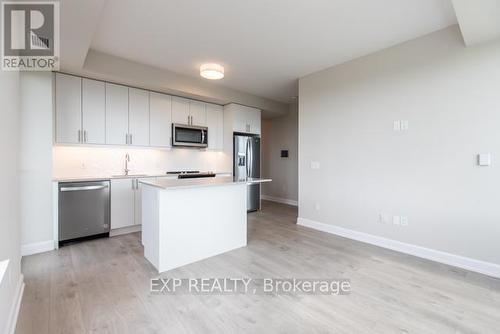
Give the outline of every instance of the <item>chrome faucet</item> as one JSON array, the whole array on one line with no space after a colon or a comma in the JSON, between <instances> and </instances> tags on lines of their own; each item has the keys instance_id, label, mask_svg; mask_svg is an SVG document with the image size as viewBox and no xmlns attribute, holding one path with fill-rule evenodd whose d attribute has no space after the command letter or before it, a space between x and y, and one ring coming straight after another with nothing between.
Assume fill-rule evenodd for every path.
<instances>
[{"instance_id":1,"label":"chrome faucet","mask_svg":"<svg viewBox=\"0 0 500 334\"><path fill-rule=\"evenodd\" d=\"M128 164L130 161L130 157L128 152L125 157L125 167L124 172L127 177L130 171L129 167L128 169Z\"/></svg>"}]
</instances>

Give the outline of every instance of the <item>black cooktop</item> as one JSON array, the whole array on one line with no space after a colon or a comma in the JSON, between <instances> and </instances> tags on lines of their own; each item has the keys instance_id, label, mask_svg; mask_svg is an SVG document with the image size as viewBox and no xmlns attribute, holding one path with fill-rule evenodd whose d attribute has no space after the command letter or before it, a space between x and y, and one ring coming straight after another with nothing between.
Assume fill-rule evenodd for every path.
<instances>
[{"instance_id":1,"label":"black cooktop","mask_svg":"<svg viewBox=\"0 0 500 334\"><path fill-rule=\"evenodd\" d=\"M179 179L196 178L215 177L216 175L215 173L211 172L203 172L203 173L199 171L169 171L171 172L167 172L167 174L172 175L176 175Z\"/></svg>"},{"instance_id":2,"label":"black cooktop","mask_svg":"<svg viewBox=\"0 0 500 334\"><path fill-rule=\"evenodd\" d=\"M186 174L200 174L200 171L189 170L187 171L169 171L165 173L167 174L173 175Z\"/></svg>"}]
</instances>

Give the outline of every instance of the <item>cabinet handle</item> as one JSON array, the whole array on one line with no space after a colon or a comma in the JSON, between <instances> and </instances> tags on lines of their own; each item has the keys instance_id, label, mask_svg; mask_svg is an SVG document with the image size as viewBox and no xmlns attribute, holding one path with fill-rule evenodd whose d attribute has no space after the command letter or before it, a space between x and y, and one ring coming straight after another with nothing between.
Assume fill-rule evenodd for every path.
<instances>
[{"instance_id":1,"label":"cabinet handle","mask_svg":"<svg viewBox=\"0 0 500 334\"><path fill-rule=\"evenodd\" d=\"M78 141L80 144L81 140L81 130L78 130Z\"/></svg>"},{"instance_id":2,"label":"cabinet handle","mask_svg":"<svg viewBox=\"0 0 500 334\"><path fill-rule=\"evenodd\" d=\"M128 141L128 134L126 134L126 144L130 143Z\"/></svg>"},{"instance_id":3,"label":"cabinet handle","mask_svg":"<svg viewBox=\"0 0 500 334\"><path fill-rule=\"evenodd\" d=\"M135 187L134 180L134 179L131 179L131 182L132 190L135 190L135 188L134 185Z\"/></svg>"},{"instance_id":4,"label":"cabinet handle","mask_svg":"<svg viewBox=\"0 0 500 334\"><path fill-rule=\"evenodd\" d=\"M134 135L130 134L130 143L132 146L133 142L133 136Z\"/></svg>"},{"instance_id":5,"label":"cabinet handle","mask_svg":"<svg viewBox=\"0 0 500 334\"><path fill-rule=\"evenodd\" d=\"M86 144L87 142L87 132L88 131L84 130L83 133L84 140L83 140Z\"/></svg>"}]
</instances>

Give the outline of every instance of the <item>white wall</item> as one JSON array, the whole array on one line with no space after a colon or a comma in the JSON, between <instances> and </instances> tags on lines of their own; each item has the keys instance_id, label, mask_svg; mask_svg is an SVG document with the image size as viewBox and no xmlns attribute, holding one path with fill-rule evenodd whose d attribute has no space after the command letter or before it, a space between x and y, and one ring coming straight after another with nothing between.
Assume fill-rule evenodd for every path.
<instances>
[{"instance_id":1,"label":"white wall","mask_svg":"<svg viewBox=\"0 0 500 334\"><path fill-rule=\"evenodd\" d=\"M19 118L19 73L0 71L0 150L1 154L0 175L1 186L0 191L0 261L10 260L5 276L0 283L0 333L7 333L14 326L13 319L17 302L22 284L20 246L20 227L18 213L18 159L19 145L18 140Z\"/></svg>"},{"instance_id":2,"label":"white wall","mask_svg":"<svg viewBox=\"0 0 500 334\"><path fill-rule=\"evenodd\" d=\"M314 221L500 265L500 186L500 42L465 49L457 27L452 27L392 48L300 79L299 116L299 216ZM403 215L409 217L409 226L403 227L379 223L379 213L389 217ZM492 153L494 164L490 167L477 167L476 158L477 153ZM408 132L393 132L393 120L409 120ZM321 162L321 169L311 169L311 161Z\"/></svg>"},{"instance_id":3,"label":"white wall","mask_svg":"<svg viewBox=\"0 0 500 334\"><path fill-rule=\"evenodd\" d=\"M232 173L231 165L227 163L226 155L222 152L217 152L192 149L175 148L170 150L118 147L101 147L53 146L53 174L55 178L95 176L106 176L123 174L125 154L129 153L130 159L129 167L132 174L163 174L167 171L182 170L191 170L210 171L222 173L227 172Z\"/></svg>"},{"instance_id":4,"label":"white wall","mask_svg":"<svg viewBox=\"0 0 500 334\"><path fill-rule=\"evenodd\" d=\"M290 105L289 111L286 115L274 118L262 120L262 150L261 154L262 164L262 177L271 178L273 182L263 184L262 189L262 195L266 198L270 198L292 204L296 204L298 197L298 105L295 103ZM289 158L280 158L281 150L289 150Z\"/></svg>"},{"instance_id":5,"label":"white wall","mask_svg":"<svg viewBox=\"0 0 500 334\"><path fill-rule=\"evenodd\" d=\"M20 79L21 87L20 154L20 210L22 245L30 245L53 240L52 217L52 128L53 99L52 82L53 74L46 72L23 72Z\"/></svg>"}]
</instances>

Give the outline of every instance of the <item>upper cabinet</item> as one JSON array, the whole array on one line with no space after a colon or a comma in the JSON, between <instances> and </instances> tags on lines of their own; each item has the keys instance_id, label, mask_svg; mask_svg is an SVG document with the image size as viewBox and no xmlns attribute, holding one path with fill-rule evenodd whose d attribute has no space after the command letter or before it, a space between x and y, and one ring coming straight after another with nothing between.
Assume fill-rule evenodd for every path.
<instances>
[{"instance_id":1,"label":"upper cabinet","mask_svg":"<svg viewBox=\"0 0 500 334\"><path fill-rule=\"evenodd\" d=\"M164 94L150 92L150 145L156 147L171 147L171 132L172 128L171 125L172 121L171 117L172 103L172 97Z\"/></svg>"},{"instance_id":2,"label":"upper cabinet","mask_svg":"<svg viewBox=\"0 0 500 334\"><path fill-rule=\"evenodd\" d=\"M261 134L261 111L257 109L251 108L249 108L253 110L248 110L246 114L247 116L246 120L248 124L248 128L247 132L255 134Z\"/></svg>"},{"instance_id":3,"label":"upper cabinet","mask_svg":"<svg viewBox=\"0 0 500 334\"><path fill-rule=\"evenodd\" d=\"M229 104L224 107L224 117L225 121L230 122L229 124L234 132L236 132L261 135L261 111L258 109L237 104Z\"/></svg>"},{"instance_id":4,"label":"upper cabinet","mask_svg":"<svg viewBox=\"0 0 500 334\"><path fill-rule=\"evenodd\" d=\"M224 110L222 106L149 91L60 73L55 73L55 142L63 144L91 144L126 145L171 148L172 123L208 127L209 150L223 150L224 121ZM260 111L257 119L252 120L242 120L240 124L251 124L249 128L254 129L258 126L260 134Z\"/></svg>"},{"instance_id":5,"label":"upper cabinet","mask_svg":"<svg viewBox=\"0 0 500 334\"><path fill-rule=\"evenodd\" d=\"M56 94L56 116L55 120L56 136L56 141L59 143L78 143L83 142L82 125L82 111L81 107L82 79L78 77L57 73L55 78Z\"/></svg>"},{"instance_id":6,"label":"upper cabinet","mask_svg":"<svg viewBox=\"0 0 500 334\"><path fill-rule=\"evenodd\" d=\"M185 124L190 124L190 103L188 99L177 97L172 97L172 123Z\"/></svg>"},{"instance_id":7,"label":"upper cabinet","mask_svg":"<svg viewBox=\"0 0 500 334\"><path fill-rule=\"evenodd\" d=\"M198 101L177 97L172 97L172 122L175 123L188 125L201 126L206 126L207 122L206 115L206 103Z\"/></svg>"},{"instance_id":8,"label":"upper cabinet","mask_svg":"<svg viewBox=\"0 0 500 334\"><path fill-rule=\"evenodd\" d=\"M128 124L128 112L129 106L128 91L128 87L114 84L106 83L106 144L119 145L126 145L130 143L129 139Z\"/></svg>"},{"instance_id":9,"label":"upper cabinet","mask_svg":"<svg viewBox=\"0 0 500 334\"><path fill-rule=\"evenodd\" d=\"M206 115L208 131L208 149L213 150L223 150L223 107L219 105L211 104L206 104Z\"/></svg>"},{"instance_id":10,"label":"upper cabinet","mask_svg":"<svg viewBox=\"0 0 500 334\"><path fill-rule=\"evenodd\" d=\"M128 87L114 84L106 83L106 144L123 145L149 146L149 95L148 91Z\"/></svg>"},{"instance_id":11,"label":"upper cabinet","mask_svg":"<svg viewBox=\"0 0 500 334\"><path fill-rule=\"evenodd\" d=\"M105 144L105 90L103 82L57 73L55 77L56 87L56 143L72 143Z\"/></svg>"},{"instance_id":12,"label":"upper cabinet","mask_svg":"<svg viewBox=\"0 0 500 334\"><path fill-rule=\"evenodd\" d=\"M106 119L105 106L106 101L105 94L105 82L93 80L83 78L82 81L82 126L84 137L84 142L91 144L104 144L106 131L105 130Z\"/></svg>"},{"instance_id":13,"label":"upper cabinet","mask_svg":"<svg viewBox=\"0 0 500 334\"><path fill-rule=\"evenodd\" d=\"M132 88L129 88L129 144L139 146L149 146L150 142L150 135L149 131L150 121L149 98L149 91Z\"/></svg>"},{"instance_id":14,"label":"upper cabinet","mask_svg":"<svg viewBox=\"0 0 500 334\"><path fill-rule=\"evenodd\" d=\"M192 100L190 102L190 125L199 126L206 126L207 124L206 103Z\"/></svg>"}]
</instances>

